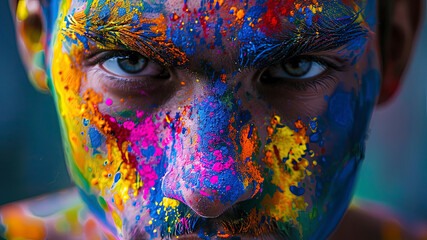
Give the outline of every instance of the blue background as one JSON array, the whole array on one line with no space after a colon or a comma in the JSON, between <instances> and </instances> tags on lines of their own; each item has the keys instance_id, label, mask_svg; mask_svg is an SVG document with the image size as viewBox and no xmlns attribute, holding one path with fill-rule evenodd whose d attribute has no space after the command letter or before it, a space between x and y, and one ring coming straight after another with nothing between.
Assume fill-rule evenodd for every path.
<instances>
[{"instance_id":1,"label":"blue background","mask_svg":"<svg viewBox=\"0 0 427 240\"><path fill-rule=\"evenodd\" d=\"M67 175L56 112L50 95L37 92L28 81L17 52L12 22L7 2L3 0L0 3L0 21L2 25L0 39L0 71L1 75L0 88L0 205L22 199L59 190L72 185ZM366 158L362 166L356 189L356 199L366 199L380 202L410 219L427 221L427 94L427 25L424 24L415 52L411 67L408 70L406 79L399 95L390 103L376 110L373 116L367 146Z\"/></svg>"}]
</instances>

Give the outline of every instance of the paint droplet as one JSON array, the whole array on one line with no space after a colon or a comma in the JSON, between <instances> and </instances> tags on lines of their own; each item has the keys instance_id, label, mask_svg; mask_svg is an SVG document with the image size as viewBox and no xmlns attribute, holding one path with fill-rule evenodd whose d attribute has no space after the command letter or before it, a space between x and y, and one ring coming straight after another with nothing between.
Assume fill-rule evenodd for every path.
<instances>
[{"instance_id":1,"label":"paint droplet","mask_svg":"<svg viewBox=\"0 0 427 240\"><path fill-rule=\"evenodd\" d=\"M210 182L213 184L219 183L218 182L218 176L213 176L210 178Z\"/></svg>"},{"instance_id":2,"label":"paint droplet","mask_svg":"<svg viewBox=\"0 0 427 240\"><path fill-rule=\"evenodd\" d=\"M106 105L108 106L112 105L113 101L110 99L106 99Z\"/></svg>"},{"instance_id":3,"label":"paint droplet","mask_svg":"<svg viewBox=\"0 0 427 240\"><path fill-rule=\"evenodd\" d=\"M291 187L290 185L290 190L294 195L299 196L303 195L305 193L305 189L303 187L299 187L292 185Z\"/></svg>"},{"instance_id":4,"label":"paint droplet","mask_svg":"<svg viewBox=\"0 0 427 240\"><path fill-rule=\"evenodd\" d=\"M209 194L201 190L199 191L201 195L206 196L211 196Z\"/></svg>"},{"instance_id":5,"label":"paint droplet","mask_svg":"<svg viewBox=\"0 0 427 240\"><path fill-rule=\"evenodd\" d=\"M244 10L242 9L237 12L237 17L238 19L242 19L245 15Z\"/></svg>"}]
</instances>

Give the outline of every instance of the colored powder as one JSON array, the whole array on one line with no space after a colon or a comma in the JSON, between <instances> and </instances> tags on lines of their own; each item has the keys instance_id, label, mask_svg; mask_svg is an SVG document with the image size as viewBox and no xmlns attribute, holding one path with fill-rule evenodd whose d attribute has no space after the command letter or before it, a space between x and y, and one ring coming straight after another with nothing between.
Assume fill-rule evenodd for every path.
<instances>
[{"instance_id":1,"label":"colored powder","mask_svg":"<svg viewBox=\"0 0 427 240\"><path fill-rule=\"evenodd\" d=\"M112 100L108 98L107 100L106 98L106 105L108 106L112 105L113 101Z\"/></svg>"},{"instance_id":2,"label":"colored powder","mask_svg":"<svg viewBox=\"0 0 427 240\"><path fill-rule=\"evenodd\" d=\"M214 184L218 183L218 176L215 175L211 177L210 180L211 183Z\"/></svg>"}]
</instances>

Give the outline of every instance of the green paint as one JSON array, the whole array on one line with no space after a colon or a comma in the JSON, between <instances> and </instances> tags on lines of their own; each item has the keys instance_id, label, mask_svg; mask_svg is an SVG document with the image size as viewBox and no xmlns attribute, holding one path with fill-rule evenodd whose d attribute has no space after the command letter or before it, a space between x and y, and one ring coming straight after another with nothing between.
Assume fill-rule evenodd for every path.
<instances>
[{"instance_id":1,"label":"green paint","mask_svg":"<svg viewBox=\"0 0 427 240\"><path fill-rule=\"evenodd\" d=\"M314 219L318 217L318 211L317 207L313 207L313 208L309 215L310 219Z\"/></svg>"},{"instance_id":2,"label":"green paint","mask_svg":"<svg viewBox=\"0 0 427 240\"><path fill-rule=\"evenodd\" d=\"M124 110L126 111L122 111L118 112L119 116L125 118L129 118L134 117L136 116L136 112L129 110Z\"/></svg>"},{"instance_id":3,"label":"green paint","mask_svg":"<svg viewBox=\"0 0 427 240\"><path fill-rule=\"evenodd\" d=\"M99 196L98 199L98 201L100 205L103 209L104 211L108 211L109 210L108 205L104 198L101 196Z\"/></svg>"},{"instance_id":4,"label":"green paint","mask_svg":"<svg viewBox=\"0 0 427 240\"><path fill-rule=\"evenodd\" d=\"M87 5L85 11L84 10L86 17L89 13L91 8L91 6L93 2L93 0L88 0L87 3Z\"/></svg>"}]
</instances>

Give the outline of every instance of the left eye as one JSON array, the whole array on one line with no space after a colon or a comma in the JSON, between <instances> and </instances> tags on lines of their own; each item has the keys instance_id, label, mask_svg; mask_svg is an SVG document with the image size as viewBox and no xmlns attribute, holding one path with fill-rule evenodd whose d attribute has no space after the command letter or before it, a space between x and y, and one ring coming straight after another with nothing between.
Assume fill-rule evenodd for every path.
<instances>
[{"instance_id":1,"label":"left eye","mask_svg":"<svg viewBox=\"0 0 427 240\"><path fill-rule=\"evenodd\" d=\"M119 52L118 55L114 55L101 63L101 67L106 71L114 75L125 77L164 77L166 70L161 66L157 64L136 52Z\"/></svg>"},{"instance_id":2,"label":"left eye","mask_svg":"<svg viewBox=\"0 0 427 240\"><path fill-rule=\"evenodd\" d=\"M325 66L317 62L312 60L299 57L300 58L295 58L288 61L271 67L266 71L266 75L271 78L278 79L302 80L314 78L322 74L326 70Z\"/></svg>"}]
</instances>

